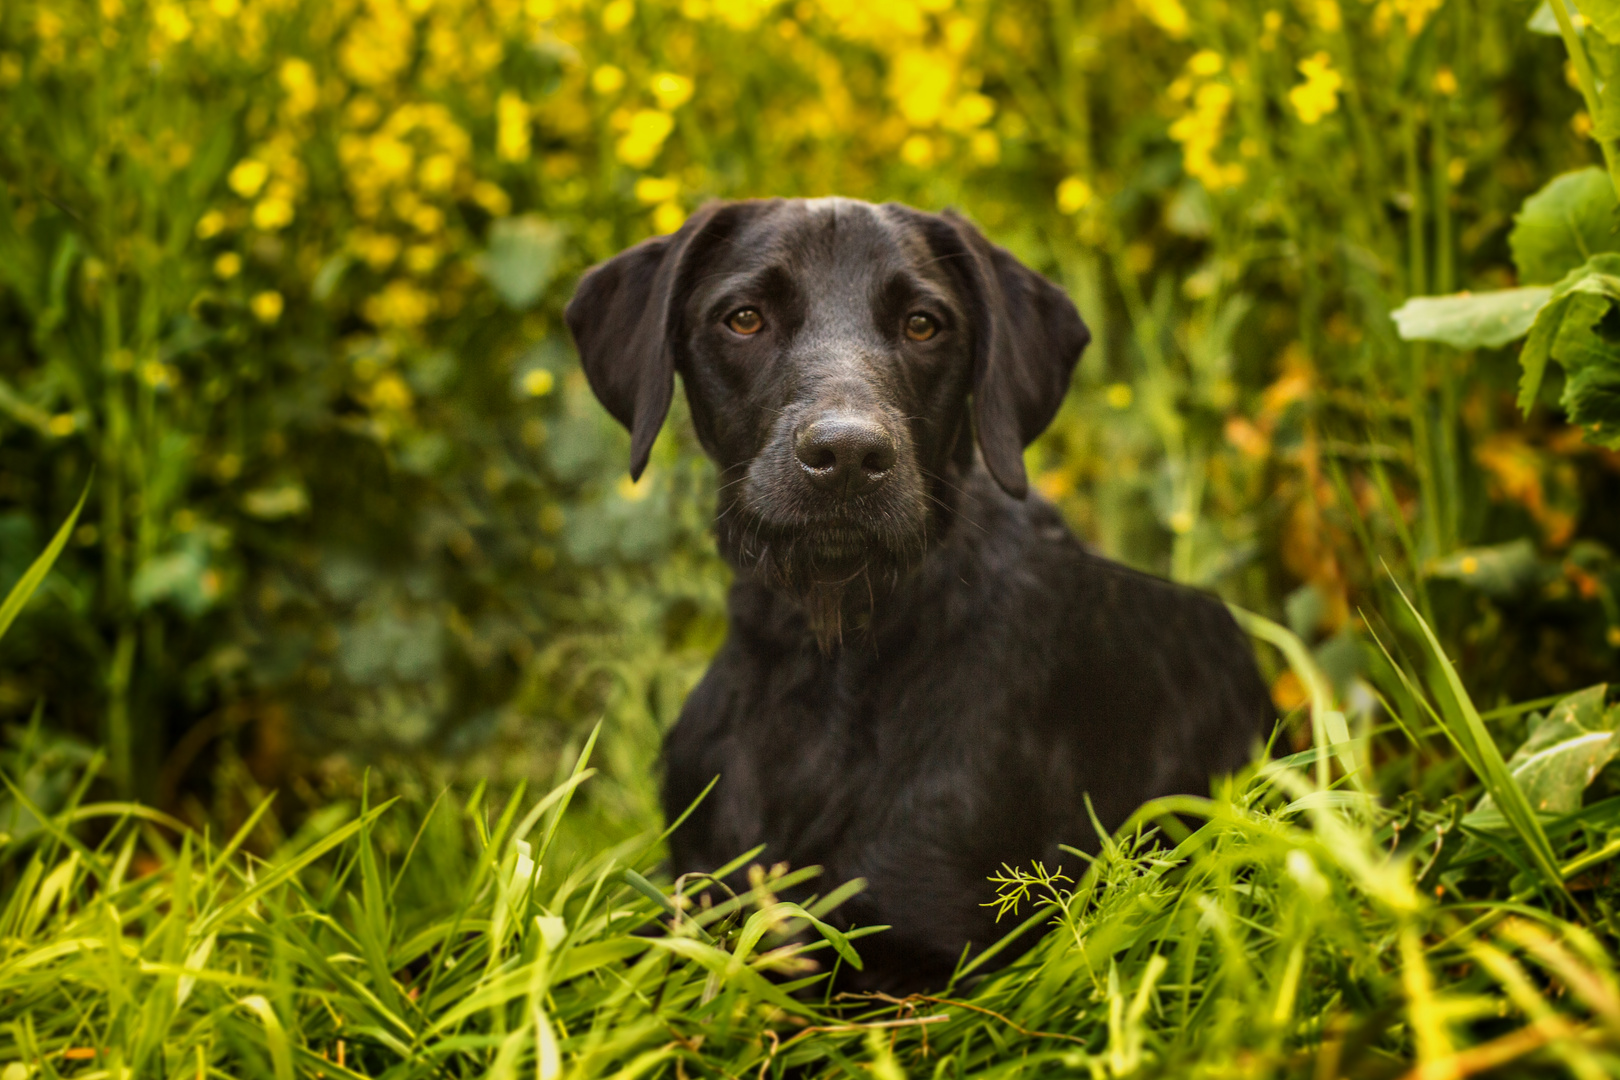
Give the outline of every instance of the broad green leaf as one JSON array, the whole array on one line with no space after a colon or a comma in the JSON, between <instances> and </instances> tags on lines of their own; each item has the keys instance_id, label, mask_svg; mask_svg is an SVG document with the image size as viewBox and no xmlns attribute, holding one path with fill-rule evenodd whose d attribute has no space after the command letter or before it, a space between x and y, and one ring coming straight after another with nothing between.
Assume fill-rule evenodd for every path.
<instances>
[{"instance_id":1,"label":"broad green leaf","mask_svg":"<svg viewBox=\"0 0 1620 1080\"><path fill-rule=\"evenodd\" d=\"M1584 427L1587 440L1613 450L1620 450L1620 362L1612 352L1609 361L1601 365L1595 364L1571 373L1566 381L1563 399L1570 420Z\"/></svg>"},{"instance_id":2,"label":"broad green leaf","mask_svg":"<svg viewBox=\"0 0 1620 1080\"><path fill-rule=\"evenodd\" d=\"M1620 706L1604 709L1607 686L1601 684L1563 699L1545 716L1538 715L1532 719L1528 737L1508 762L1509 771L1534 809L1541 813L1564 814L1579 809L1585 790L1620 750L1615 729L1620 722ZM1479 802L1479 812L1493 808L1489 794Z\"/></svg>"},{"instance_id":3,"label":"broad green leaf","mask_svg":"<svg viewBox=\"0 0 1620 1080\"><path fill-rule=\"evenodd\" d=\"M1556 17L1550 4L1550 0L1543 0L1533 13L1526 26L1531 32L1555 37L1562 36ZM1574 10L1574 5L1570 4L1570 9Z\"/></svg>"},{"instance_id":4,"label":"broad green leaf","mask_svg":"<svg viewBox=\"0 0 1620 1080\"><path fill-rule=\"evenodd\" d=\"M1600 168L1590 167L1560 175L1524 203L1509 239L1521 283L1544 284L1556 282L1598 254L1620 250L1616 195L1608 175Z\"/></svg>"},{"instance_id":5,"label":"broad green leaf","mask_svg":"<svg viewBox=\"0 0 1620 1080\"><path fill-rule=\"evenodd\" d=\"M555 275L563 249L564 233L559 226L536 215L524 215L495 221L490 228L489 249L478 258L479 268L505 302L514 309L524 310L538 300Z\"/></svg>"},{"instance_id":6,"label":"broad green leaf","mask_svg":"<svg viewBox=\"0 0 1620 1080\"><path fill-rule=\"evenodd\" d=\"M1543 564L1533 543L1526 537L1504 544L1460 550L1447 557L1437 560L1428 567L1428 576L1461 581L1492 597L1505 599L1518 595L1538 584L1545 575Z\"/></svg>"},{"instance_id":7,"label":"broad green leaf","mask_svg":"<svg viewBox=\"0 0 1620 1080\"><path fill-rule=\"evenodd\" d=\"M1535 403L1549 358L1558 360L1572 378L1566 385L1563 403L1574 423L1602 423L1604 396L1610 380L1602 373L1620 370L1620 353L1611 330L1601 325L1620 296L1620 255L1598 255L1555 285L1551 298L1538 314L1521 354L1522 375L1518 405L1527 412ZM1583 387L1594 398L1588 404L1596 412L1584 420L1576 407ZM1590 369L1593 373L1578 382L1572 377Z\"/></svg>"},{"instance_id":8,"label":"broad green leaf","mask_svg":"<svg viewBox=\"0 0 1620 1080\"><path fill-rule=\"evenodd\" d=\"M1554 291L1551 286L1530 286L1475 294L1465 293L1446 296L1413 298L1392 313L1400 337L1405 340L1438 341L1459 349L1498 348L1526 334Z\"/></svg>"},{"instance_id":9,"label":"broad green leaf","mask_svg":"<svg viewBox=\"0 0 1620 1080\"><path fill-rule=\"evenodd\" d=\"M1583 15L1609 42L1620 42L1620 0L1580 0L1579 6L1571 0L1565 0L1566 7L1571 13Z\"/></svg>"}]
</instances>

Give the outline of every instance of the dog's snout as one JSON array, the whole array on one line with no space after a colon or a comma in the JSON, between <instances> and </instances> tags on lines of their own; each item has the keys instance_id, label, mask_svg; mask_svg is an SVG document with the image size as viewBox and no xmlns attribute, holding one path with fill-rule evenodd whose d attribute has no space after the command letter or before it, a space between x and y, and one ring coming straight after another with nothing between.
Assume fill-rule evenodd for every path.
<instances>
[{"instance_id":1,"label":"dog's snout","mask_svg":"<svg viewBox=\"0 0 1620 1080\"><path fill-rule=\"evenodd\" d=\"M814 421L800 430L795 442L795 454L809 481L820 490L851 496L867 493L885 482L896 462L897 452L894 439L883 426L871 420L847 415L836 415Z\"/></svg>"}]
</instances>

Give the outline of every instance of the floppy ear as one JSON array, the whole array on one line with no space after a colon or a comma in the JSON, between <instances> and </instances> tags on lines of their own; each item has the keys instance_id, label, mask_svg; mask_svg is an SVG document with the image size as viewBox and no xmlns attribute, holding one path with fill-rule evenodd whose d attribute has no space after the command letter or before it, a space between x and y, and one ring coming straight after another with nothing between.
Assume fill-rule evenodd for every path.
<instances>
[{"instance_id":1,"label":"floppy ear","mask_svg":"<svg viewBox=\"0 0 1620 1080\"><path fill-rule=\"evenodd\" d=\"M1006 250L987 241L970 222L948 210L942 217L952 228L961 247L955 264L960 268L975 311L974 420L982 455L993 477L1008 494L1023 499L1029 487L1021 453L1049 424L1063 401L1074 368L1091 335L1066 292L1022 264Z\"/></svg>"},{"instance_id":2,"label":"floppy ear","mask_svg":"<svg viewBox=\"0 0 1620 1080\"><path fill-rule=\"evenodd\" d=\"M638 480L646 466L652 447L667 414L673 395L675 335L679 333L680 286L694 243L727 204L712 203L695 212L675 234L648 239L591 269L583 276L564 314L592 390L610 414L628 429L631 435L630 476Z\"/></svg>"}]
</instances>

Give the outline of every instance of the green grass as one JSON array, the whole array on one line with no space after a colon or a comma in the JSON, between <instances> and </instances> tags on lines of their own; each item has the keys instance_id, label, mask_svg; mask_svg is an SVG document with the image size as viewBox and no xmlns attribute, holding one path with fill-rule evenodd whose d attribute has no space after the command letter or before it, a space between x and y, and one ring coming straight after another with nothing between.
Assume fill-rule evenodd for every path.
<instances>
[{"instance_id":1,"label":"green grass","mask_svg":"<svg viewBox=\"0 0 1620 1080\"><path fill-rule=\"evenodd\" d=\"M105 762L94 755L49 812L32 795L49 750L38 716L8 758L0 838L0 1080L32 1077L549 1077L994 1076L1029 1073L1135 1076L1462 1077L1493 1070L1596 1078L1620 1073L1620 989L1615 978L1612 861L1620 852L1620 796L1604 798L1604 767L1620 750L1620 705L1606 707L1605 687L1569 696L1523 724L1524 708L1479 712L1416 606L1391 613L1416 651L1377 638L1382 665L1371 665L1392 724L1354 734L1307 650L1283 627L1238 610L1250 633L1281 650L1310 694L1309 717L1285 720L1273 752L1205 798L1178 796L1146 805L1093 856L1072 853L1078 879L1040 867L1009 867L997 878L1006 939L963 957L950 986L909 998L836 994L828 975L859 960L860 939L882 928L838 929L827 920L861 883L826 882L802 907L777 896L816 877L816 868L751 868L748 894L696 905L656 875L665 834L656 827L604 844L600 812L580 822L579 790L615 781L590 768L600 726L580 750L567 777L545 796L442 793L432 802L362 793L311 815L290 838L272 828L267 798L228 839L209 835L141 804L87 802ZM21 611L76 522L72 516L0 608L6 622ZM1007 943L1040 936L1018 961L997 971ZM1506 760L1497 744L1523 735L1525 746ZM1305 750L1287 755L1282 744L1308 730Z\"/></svg>"},{"instance_id":2,"label":"green grass","mask_svg":"<svg viewBox=\"0 0 1620 1080\"><path fill-rule=\"evenodd\" d=\"M707 910L693 910L655 878L661 835L652 829L600 850L570 842L571 799L595 778L586 744L566 782L537 800L520 788L496 806L481 787L467 797L338 805L269 852L253 853L257 813L231 838L206 836L139 804L83 802L98 765L92 762L62 813L45 814L8 778L14 808L0 854L0 1055L5 1077L596 1076L966 1075L1217 1076L1467 1076L1500 1065L1525 1075L1611 1076L1620 1068L1620 999L1613 962L1607 861L1619 853L1620 799L1600 799L1558 816L1532 811L1485 724L1435 652L1434 708L1397 718L1416 740L1435 725L1456 740L1501 811L1463 815L1459 799L1428 810L1418 791L1380 802L1380 774L1451 760L1430 750L1392 754L1389 733L1280 757L1224 784L1212 798L1167 798L1144 808L1073 881L1035 867L1009 868L1000 884L1007 929L1046 935L1015 965L988 975L994 950L966 957L952 987L909 999L830 997L827 971L857 958L862 930L845 936L821 921L851 890L831 882L804 908L774 897L815 870L758 874L753 892ZM1250 629L1283 643L1287 631L1252 619ZM1342 731L1343 723L1321 717L1318 732Z\"/></svg>"}]
</instances>

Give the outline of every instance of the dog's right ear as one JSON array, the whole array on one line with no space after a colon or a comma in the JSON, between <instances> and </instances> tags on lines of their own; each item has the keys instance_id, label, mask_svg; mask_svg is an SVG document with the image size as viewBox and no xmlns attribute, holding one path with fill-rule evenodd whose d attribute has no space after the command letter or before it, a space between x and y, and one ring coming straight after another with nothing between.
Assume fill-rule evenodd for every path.
<instances>
[{"instance_id":1,"label":"dog's right ear","mask_svg":"<svg viewBox=\"0 0 1620 1080\"><path fill-rule=\"evenodd\" d=\"M600 402L631 434L630 476L639 480L673 397L674 335L679 332L680 285L699 236L706 236L730 204L716 202L696 211L675 234L648 239L587 271L565 310L565 319L573 337L589 383Z\"/></svg>"}]
</instances>

